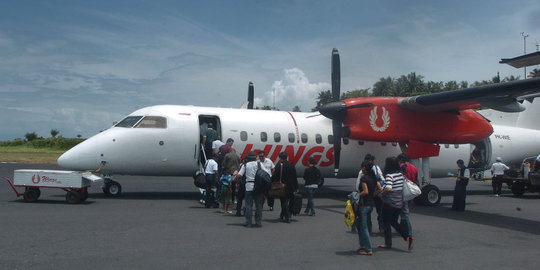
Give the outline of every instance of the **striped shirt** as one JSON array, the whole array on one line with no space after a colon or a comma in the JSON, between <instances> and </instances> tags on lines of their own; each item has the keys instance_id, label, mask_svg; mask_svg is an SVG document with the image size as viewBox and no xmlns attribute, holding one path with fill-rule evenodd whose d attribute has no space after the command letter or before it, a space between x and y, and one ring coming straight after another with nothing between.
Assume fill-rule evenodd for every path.
<instances>
[{"instance_id":1,"label":"striped shirt","mask_svg":"<svg viewBox=\"0 0 540 270\"><path fill-rule=\"evenodd\" d=\"M383 200L384 203L396 208L402 209L402 204L403 196L402 194L404 178L401 173L386 174L385 186L384 184L383 190L389 188L392 190L385 194Z\"/></svg>"}]
</instances>

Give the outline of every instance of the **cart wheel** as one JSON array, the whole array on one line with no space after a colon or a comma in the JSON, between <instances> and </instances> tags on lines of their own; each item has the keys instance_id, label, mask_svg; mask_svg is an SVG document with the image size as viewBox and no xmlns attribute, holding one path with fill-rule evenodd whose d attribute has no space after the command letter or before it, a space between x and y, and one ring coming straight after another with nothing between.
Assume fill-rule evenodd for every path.
<instances>
[{"instance_id":1,"label":"cart wheel","mask_svg":"<svg viewBox=\"0 0 540 270\"><path fill-rule=\"evenodd\" d=\"M40 194L39 189L33 188L29 188L24 192L23 197L23 199L27 202L33 202L37 201L38 198Z\"/></svg>"},{"instance_id":2,"label":"cart wheel","mask_svg":"<svg viewBox=\"0 0 540 270\"><path fill-rule=\"evenodd\" d=\"M81 194L76 190L68 190L66 194L66 201L71 204L76 204L81 202Z\"/></svg>"},{"instance_id":3,"label":"cart wheel","mask_svg":"<svg viewBox=\"0 0 540 270\"><path fill-rule=\"evenodd\" d=\"M41 193L41 192L39 188L34 188L28 187L24 190L26 191L31 190L35 191L37 195L36 199L38 199L40 197Z\"/></svg>"},{"instance_id":4,"label":"cart wheel","mask_svg":"<svg viewBox=\"0 0 540 270\"><path fill-rule=\"evenodd\" d=\"M87 188L85 188L81 190L81 201L83 202L87 200L88 196L88 192Z\"/></svg>"},{"instance_id":5,"label":"cart wheel","mask_svg":"<svg viewBox=\"0 0 540 270\"><path fill-rule=\"evenodd\" d=\"M116 197L120 195L122 190L121 187L121 185L117 182L112 180L105 184L105 185L103 189L106 195Z\"/></svg>"}]
</instances>

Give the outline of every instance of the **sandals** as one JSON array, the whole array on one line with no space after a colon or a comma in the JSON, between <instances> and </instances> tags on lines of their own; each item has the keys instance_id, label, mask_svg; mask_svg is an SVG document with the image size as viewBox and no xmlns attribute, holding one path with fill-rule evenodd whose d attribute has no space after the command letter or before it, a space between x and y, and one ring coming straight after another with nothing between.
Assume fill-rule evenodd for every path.
<instances>
[{"instance_id":1,"label":"sandals","mask_svg":"<svg viewBox=\"0 0 540 270\"><path fill-rule=\"evenodd\" d=\"M369 251L371 252L362 251L359 251L359 254L362 255L369 255L369 256L373 255L373 252Z\"/></svg>"},{"instance_id":2,"label":"sandals","mask_svg":"<svg viewBox=\"0 0 540 270\"><path fill-rule=\"evenodd\" d=\"M389 248L392 248L385 245L385 244L382 244L377 246L379 248L391 249Z\"/></svg>"}]
</instances>

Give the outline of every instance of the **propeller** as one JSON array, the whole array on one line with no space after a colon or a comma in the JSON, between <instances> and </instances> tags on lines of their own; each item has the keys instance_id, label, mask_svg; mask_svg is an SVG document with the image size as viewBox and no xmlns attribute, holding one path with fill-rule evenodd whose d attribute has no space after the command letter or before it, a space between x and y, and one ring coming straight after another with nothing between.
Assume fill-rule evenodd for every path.
<instances>
[{"instance_id":1,"label":"propeller","mask_svg":"<svg viewBox=\"0 0 540 270\"><path fill-rule=\"evenodd\" d=\"M334 152L334 173L336 177L339 171L341 147L342 129L342 122L346 114L346 106L344 102L340 101L340 58L338 50L335 48L332 50L331 67L332 95L333 102L323 105L319 112L326 117L332 119L333 140Z\"/></svg>"},{"instance_id":2,"label":"propeller","mask_svg":"<svg viewBox=\"0 0 540 270\"><path fill-rule=\"evenodd\" d=\"M253 109L254 103L254 87L252 82L249 82L248 89L248 109Z\"/></svg>"}]
</instances>

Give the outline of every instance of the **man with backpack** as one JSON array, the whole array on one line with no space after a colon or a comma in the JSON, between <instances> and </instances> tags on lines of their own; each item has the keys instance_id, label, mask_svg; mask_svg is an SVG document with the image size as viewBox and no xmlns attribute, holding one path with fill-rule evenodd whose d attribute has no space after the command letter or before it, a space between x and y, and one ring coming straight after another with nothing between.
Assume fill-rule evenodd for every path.
<instances>
[{"instance_id":1,"label":"man with backpack","mask_svg":"<svg viewBox=\"0 0 540 270\"><path fill-rule=\"evenodd\" d=\"M256 160L255 152L250 151L246 157L247 161L245 165L239 170L238 175L240 178L245 175L246 176L245 193L245 200L246 204L245 215L245 227L262 227L262 201L264 193L262 192L256 192L255 187L255 178L259 165ZM255 203L255 223L254 226L252 222L253 210L253 203Z\"/></svg>"}]
</instances>

